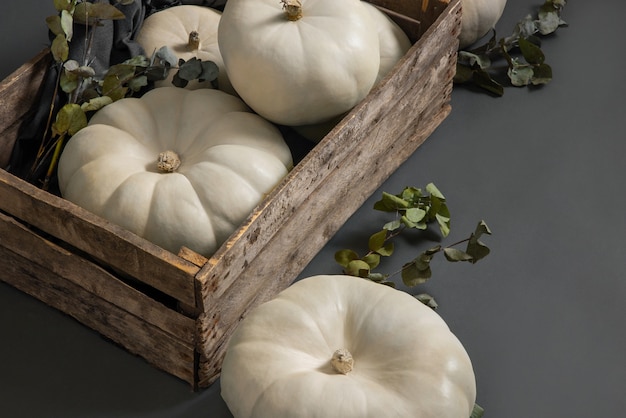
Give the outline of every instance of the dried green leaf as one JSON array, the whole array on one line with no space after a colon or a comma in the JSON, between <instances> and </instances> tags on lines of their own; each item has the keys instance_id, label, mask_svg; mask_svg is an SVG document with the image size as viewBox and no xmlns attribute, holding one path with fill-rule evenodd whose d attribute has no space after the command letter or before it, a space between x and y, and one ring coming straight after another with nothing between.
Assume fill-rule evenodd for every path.
<instances>
[{"instance_id":1,"label":"dried green leaf","mask_svg":"<svg viewBox=\"0 0 626 418\"><path fill-rule=\"evenodd\" d=\"M57 35L61 34L65 35L65 33L61 25L61 19L59 15L51 15L53 16L48 16L46 19L46 23L48 28L52 34L56 36Z\"/></svg>"},{"instance_id":2,"label":"dried green leaf","mask_svg":"<svg viewBox=\"0 0 626 418\"><path fill-rule=\"evenodd\" d=\"M172 67L177 66L178 62L178 58L170 47L166 46L163 46L154 53L154 57L160 61Z\"/></svg>"},{"instance_id":3,"label":"dried green leaf","mask_svg":"<svg viewBox=\"0 0 626 418\"><path fill-rule=\"evenodd\" d=\"M374 209L385 212L395 212L400 209L404 209L410 206L409 202L395 195L383 191L381 199L374 204Z\"/></svg>"},{"instance_id":4,"label":"dried green leaf","mask_svg":"<svg viewBox=\"0 0 626 418\"><path fill-rule=\"evenodd\" d=\"M182 88L186 87L188 85L189 81L180 77L179 72L175 72L172 78L172 84L177 87Z\"/></svg>"},{"instance_id":5,"label":"dried green leaf","mask_svg":"<svg viewBox=\"0 0 626 418\"><path fill-rule=\"evenodd\" d=\"M126 18L123 12L122 12L114 6L108 3L98 3L82 2L77 4L74 13L74 21L77 23L91 26L97 24L102 20L123 20Z\"/></svg>"},{"instance_id":6,"label":"dried green leaf","mask_svg":"<svg viewBox=\"0 0 626 418\"><path fill-rule=\"evenodd\" d=\"M482 418L484 414L484 409L477 404L474 404L474 406L470 417L468 418Z\"/></svg>"},{"instance_id":7,"label":"dried green leaf","mask_svg":"<svg viewBox=\"0 0 626 418\"><path fill-rule=\"evenodd\" d=\"M372 253L363 257L362 260L366 262L371 270L371 269L375 269L380 263L380 255L376 253Z\"/></svg>"},{"instance_id":8,"label":"dried green leaf","mask_svg":"<svg viewBox=\"0 0 626 418\"><path fill-rule=\"evenodd\" d=\"M76 90L80 84L79 77L75 74L71 72L64 71L60 76L59 81L59 86L64 93L70 93Z\"/></svg>"},{"instance_id":9,"label":"dried green leaf","mask_svg":"<svg viewBox=\"0 0 626 418\"><path fill-rule=\"evenodd\" d=\"M53 0L53 2L54 6L57 11L68 10L71 8L71 0Z\"/></svg>"},{"instance_id":10,"label":"dried green leaf","mask_svg":"<svg viewBox=\"0 0 626 418\"><path fill-rule=\"evenodd\" d=\"M336 252L334 257L336 262L342 267L346 268L351 261L359 259L359 255L352 250L347 249L343 249Z\"/></svg>"},{"instance_id":11,"label":"dried green leaf","mask_svg":"<svg viewBox=\"0 0 626 418\"><path fill-rule=\"evenodd\" d=\"M432 195L433 196L445 202L445 198L441 191L436 187L434 183L429 183L426 187L426 191Z\"/></svg>"},{"instance_id":12,"label":"dried green leaf","mask_svg":"<svg viewBox=\"0 0 626 418\"><path fill-rule=\"evenodd\" d=\"M524 58L528 63L533 64L543 64L545 60L545 56L540 47L539 47L525 38L519 38L519 44L520 50Z\"/></svg>"},{"instance_id":13,"label":"dried green leaf","mask_svg":"<svg viewBox=\"0 0 626 418\"><path fill-rule=\"evenodd\" d=\"M150 65L150 61L146 56L142 55L136 55L124 61L123 64L124 64L136 67L146 68Z\"/></svg>"},{"instance_id":14,"label":"dried green leaf","mask_svg":"<svg viewBox=\"0 0 626 418\"><path fill-rule=\"evenodd\" d=\"M445 216L439 213L436 214L436 219L440 229L440 231L443 237L447 237L449 235L450 231L450 218L449 216Z\"/></svg>"},{"instance_id":15,"label":"dried green leaf","mask_svg":"<svg viewBox=\"0 0 626 418\"><path fill-rule=\"evenodd\" d=\"M137 92L148 85L148 80L147 76L143 75L135 77L128 81L128 86L133 92Z\"/></svg>"},{"instance_id":16,"label":"dried green leaf","mask_svg":"<svg viewBox=\"0 0 626 418\"><path fill-rule=\"evenodd\" d=\"M422 294L415 295L415 298L427 306L435 310L439 306L435 299L431 295L424 293L420 293Z\"/></svg>"},{"instance_id":17,"label":"dried green leaf","mask_svg":"<svg viewBox=\"0 0 626 418\"><path fill-rule=\"evenodd\" d=\"M202 71L198 78L199 81L212 81L216 80L219 74L219 67L212 61L202 61L201 65Z\"/></svg>"},{"instance_id":18,"label":"dried green leaf","mask_svg":"<svg viewBox=\"0 0 626 418\"><path fill-rule=\"evenodd\" d=\"M404 265L402 269L401 274L402 280L405 285L409 287L413 287L421 284L427 281L432 276L432 272L429 265L427 268L421 269L417 268L417 263L411 262Z\"/></svg>"},{"instance_id":19,"label":"dried green leaf","mask_svg":"<svg viewBox=\"0 0 626 418\"><path fill-rule=\"evenodd\" d=\"M55 135L61 135L66 133L70 135L73 135L87 125L87 118L84 111L81 109L80 105L71 103L63 106L57 114L55 121L52 125L52 130Z\"/></svg>"},{"instance_id":20,"label":"dried green leaf","mask_svg":"<svg viewBox=\"0 0 626 418\"><path fill-rule=\"evenodd\" d=\"M556 31L560 26L566 25L566 22L562 20L557 10L554 9L550 10L541 10L538 14L537 28L539 32L543 35L547 35L552 33Z\"/></svg>"},{"instance_id":21,"label":"dried green leaf","mask_svg":"<svg viewBox=\"0 0 626 418\"><path fill-rule=\"evenodd\" d=\"M365 261L361 260L354 260L349 262L345 269L345 273L349 275L360 277L367 278L370 272L370 267Z\"/></svg>"},{"instance_id":22,"label":"dried green leaf","mask_svg":"<svg viewBox=\"0 0 626 418\"><path fill-rule=\"evenodd\" d=\"M533 76L530 82L534 85L541 85L549 83L552 79L552 70L549 65L544 63L538 66L534 67L533 72Z\"/></svg>"},{"instance_id":23,"label":"dried green leaf","mask_svg":"<svg viewBox=\"0 0 626 418\"><path fill-rule=\"evenodd\" d=\"M383 229L390 231L392 231L396 230L401 227L402 224L399 219L396 219L392 221L387 223L383 226Z\"/></svg>"},{"instance_id":24,"label":"dried green leaf","mask_svg":"<svg viewBox=\"0 0 626 418\"><path fill-rule=\"evenodd\" d=\"M479 87L497 96L502 96L504 93L504 87L490 76L489 73L483 70L475 70L473 73L473 83Z\"/></svg>"},{"instance_id":25,"label":"dried green leaf","mask_svg":"<svg viewBox=\"0 0 626 418\"><path fill-rule=\"evenodd\" d=\"M448 247L443 249L444 255L448 261L454 262L465 261L470 261L473 259L470 255L463 251L459 250L455 248Z\"/></svg>"},{"instance_id":26,"label":"dried green leaf","mask_svg":"<svg viewBox=\"0 0 626 418\"><path fill-rule=\"evenodd\" d=\"M419 223L423 221L427 213L425 210L418 208L409 208L405 210L405 215L408 220L413 223Z\"/></svg>"},{"instance_id":27,"label":"dried green leaf","mask_svg":"<svg viewBox=\"0 0 626 418\"><path fill-rule=\"evenodd\" d=\"M96 111L113 102L113 100L108 96L100 96L91 99L81 105L81 109L85 112L92 111Z\"/></svg>"},{"instance_id":28,"label":"dried green leaf","mask_svg":"<svg viewBox=\"0 0 626 418\"><path fill-rule=\"evenodd\" d=\"M382 247L383 247L387 238L387 230L382 230L372 235L369 237L368 244L368 249L371 251L376 251Z\"/></svg>"},{"instance_id":29,"label":"dried green leaf","mask_svg":"<svg viewBox=\"0 0 626 418\"><path fill-rule=\"evenodd\" d=\"M533 77L533 69L531 66L523 64L519 64L515 59L512 65L509 69L507 73L512 85L519 87L526 86L530 84Z\"/></svg>"},{"instance_id":30,"label":"dried green leaf","mask_svg":"<svg viewBox=\"0 0 626 418\"><path fill-rule=\"evenodd\" d=\"M114 101L120 100L126 96L128 88L123 86L123 82L128 80L122 80L115 74L107 74L104 78L102 84L102 95L111 97L110 98Z\"/></svg>"},{"instance_id":31,"label":"dried green leaf","mask_svg":"<svg viewBox=\"0 0 626 418\"><path fill-rule=\"evenodd\" d=\"M73 17L70 12L66 10L62 10L60 14L60 24L63 31L66 36L67 41L70 42L73 36Z\"/></svg>"},{"instance_id":32,"label":"dried green leaf","mask_svg":"<svg viewBox=\"0 0 626 418\"><path fill-rule=\"evenodd\" d=\"M68 59L69 53L69 46L66 38L64 34L58 34L53 40L51 46L51 53L53 57L56 62L63 62Z\"/></svg>"},{"instance_id":33,"label":"dried green leaf","mask_svg":"<svg viewBox=\"0 0 626 418\"><path fill-rule=\"evenodd\" d=\"M458 51L458 60L472 68L478 67L476 68L486 69L492 66L491 61L487 55L480 55L467 51Z\"/></svg>"},{"instance_id":34,"label":"dried green leaf","mask_svg":"<svg viewBox=\"0 0 626 418\"><path fill-rule=\"evenodd\" d=\"M178 76L182 79L188 81L196 80L202 73L202 65L200 60L194 57L187 61L179 65Z\"/></svg>"}]
</instances>

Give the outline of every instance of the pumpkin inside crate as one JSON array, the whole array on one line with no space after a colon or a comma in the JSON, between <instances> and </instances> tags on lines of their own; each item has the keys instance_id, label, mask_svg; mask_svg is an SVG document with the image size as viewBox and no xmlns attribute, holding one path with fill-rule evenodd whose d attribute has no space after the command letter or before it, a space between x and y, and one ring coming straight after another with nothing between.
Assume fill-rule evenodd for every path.
<instances>
[{"instance_id":1,"label":"pumpkin inside crate","mask_svg":"<svg viewBox=\"0 0 626 418\"><path fill-rule=\"evenodd\" d=\"M240 319L251 309L274 296L289 285L337 230L362 204L421 144L448 115L460 25L460 1L370 0L389 14L407 33L414 45L390 73L301 160L287 176L259 205L212 257L206 258L185 248L178 254L171 253L53 194L42 190L4 170L0 171L0 279L66 313L159 368L188 382L195 388L207 387L217 378L227 341ZM36 93L49 62L49 54L44 51L0 83L0 100L9 105L0 109L0 147L4 167L21 125L28 122L29 110L38 105Z\"/></svg>"}]
</instances>

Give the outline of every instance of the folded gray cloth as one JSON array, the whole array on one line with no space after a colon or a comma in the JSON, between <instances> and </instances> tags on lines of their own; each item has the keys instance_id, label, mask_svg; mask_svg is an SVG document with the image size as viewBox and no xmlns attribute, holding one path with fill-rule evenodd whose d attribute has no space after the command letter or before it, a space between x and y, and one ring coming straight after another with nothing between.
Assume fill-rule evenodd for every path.
<instances>
[{"instance_id":1,"label":"folded gray cloth","mask_svg":"<svg viewBox=\"0 0 626 418\"><path fill-rule=\"evenodd\" d=\"M124 61L134 56L145 54L142 47L134 40L145 18L155 12L174 6L186 4L211 7L222 10L227 0L137 0L127 5L117 4L117 0L109 0L110 4L116 5L125 15L127 19L119 20L107 20L102 22L102 26L96 28L90 49L89 57L85 57L86 50L85 43L86 30L84 26L74 24L74 32L70 47L69 57L82 64L88 59L90 66L95 70L96 74L103 74L110 66ZM47 168L47 164L43 164L41 168L33 174L29 173L44 132L49 110L48 104L55 100L55 110L64 105L65 95L62 91L55 96L55 88L59 67L52 63L46 74L40 90L40 97L28 118L28 123L24 123L21 129L12 154L10 164L7 170L18 176L34 183L38 182Z\"/></svg>"}]
</instances>

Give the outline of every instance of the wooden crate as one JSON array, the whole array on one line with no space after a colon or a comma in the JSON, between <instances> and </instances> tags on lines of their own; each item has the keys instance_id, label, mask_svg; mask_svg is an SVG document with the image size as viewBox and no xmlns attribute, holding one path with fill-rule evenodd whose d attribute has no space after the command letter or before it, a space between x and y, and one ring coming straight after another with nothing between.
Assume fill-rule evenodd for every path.
<instances>
[{"instance_id":1,"label":"wooden crate","mask_svg":"<svg viewBox=\"0 0 626 418\"><path fill-rule=\"evenodd\" d=\"M208 387L218 376L227 341L239 321L250 309L271 298L290 284L338 229L362 204L423 142L450 112L450 102L460 24L460 0L369 0L388 12L410 36L414 45L392 72L319 143L306 155L217 252L209 259L183 248L179 254L173 254L57 196L42 190L0 169L0 279L66 313L159 368L188 382L195 388ZM20 123L27 121L27 112L34 104L49 54L43 52L0 83L0 156L10 154Z\"/></svg>"}]
</instances>

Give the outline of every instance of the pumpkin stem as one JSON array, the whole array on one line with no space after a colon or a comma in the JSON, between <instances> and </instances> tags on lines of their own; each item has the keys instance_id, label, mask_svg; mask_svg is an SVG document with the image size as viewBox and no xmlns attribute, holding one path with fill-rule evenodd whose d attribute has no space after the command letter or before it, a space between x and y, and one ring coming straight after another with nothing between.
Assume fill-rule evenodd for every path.
<instances>
[{"instance_id":1,"label":"pumpkin stem","mask_svg":"<svg viewBox=\"0 0 626 418\"><path fill-rule=\"evenodd\" d=\"M335 371L344 375L352 371L354 365L354 361L352 356L350 352L346 349L337 349L333 354L331 360L331 365Z\"/></svg>"},{"instance_id":2,"label":"pumpkin stem","mask_svg":"<svg viewBox=\"0 0 626 418\"><path fill-rule=\"evenodd\" d=\"M301 0L281 0L282 6L286 13L287 19L291 21L295 21L299 20L302 16L302 5Z\"/></svg>"},{"instance_id":3,"label":"pumpkin stem","mask_svg":"<svg viewBox=\"0 0 626 418\"><path fill-rule=\"evenodd\" d=\"M188 42L188 47L189 49L194 51L199 49L200 47L200 36L198 32L197 31L193 31L189 33Z\"/></svg>"},{"instance_id":4,"label":"pumpkin stem","mask_svg":"<svg viewBox=\"0 0 626 418\"><path fill-rule=\"evenodd\" d=\"M169 173L174 172L177 170L181 163L179 155L175 152L171 150L164 151L166 152L161 152L158 156L157 164L157 168L161 171Z\"/></svg>"}]
</instances>

